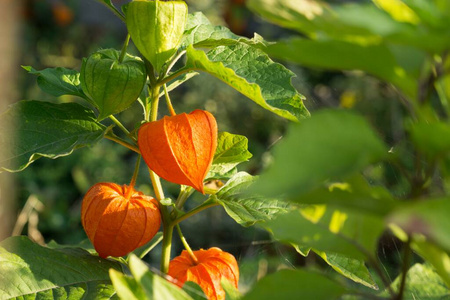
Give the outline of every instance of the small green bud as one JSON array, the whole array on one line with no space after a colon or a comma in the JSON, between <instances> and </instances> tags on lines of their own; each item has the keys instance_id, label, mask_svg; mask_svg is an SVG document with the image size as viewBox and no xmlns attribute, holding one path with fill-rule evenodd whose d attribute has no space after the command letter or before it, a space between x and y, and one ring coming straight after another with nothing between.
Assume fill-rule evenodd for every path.
<instances>
[{"instance_id":1,"label":"small green bud","mask_svg":"<svg viewBox=\"0 0 450 300\"><path fill-rule=\"evenodd\" d=\"M135 0L128 4L126 11L126 23L128 30L135 45L142 54L153 66L157 72L161 72L162 68L175 53L181 42L187 19L187 4L183 1L168 1L166 2L157 0L153 1L143 0Z\"/></svg>"},{"instance_id":2,"label":"small green bud","mask_svg":"<svg viewBox=\"0 0 450 300\"><path fill-rule=\"evenodd\" d=\"M83 59L80 76L81 86L84 92L93 102L99 111L98 119L102 120L110 115L118 113L128 108L139 96L146 82L146 72L144 63L140 58L126 54L122 62L119 62L120 51L112 49L104 49L91 54L87 59Z\"/></svg>"}]
</instances>

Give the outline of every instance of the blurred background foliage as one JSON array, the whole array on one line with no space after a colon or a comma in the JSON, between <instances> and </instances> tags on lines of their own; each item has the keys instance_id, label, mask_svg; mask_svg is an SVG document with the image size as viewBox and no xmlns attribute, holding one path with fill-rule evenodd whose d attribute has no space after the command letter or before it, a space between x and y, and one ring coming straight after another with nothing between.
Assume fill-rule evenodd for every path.
<instances>
[{"instance_id":1,"label":"blurred background foliage","mask_svg":"<svg viewBox=\"0 0 450 300\"><path fill-rule=\"evenodd\" d=\"M43 204L38 211L38 222L34 222L34 227L23 228L23 235L38 230L43 236L34 236L40 243L54 240L61 244L76 244L87 238L80 223L80 208L83 195L94 183L111 181L121 184L129 182L133 171L136 155L124 148L107 140L103 140L92 148L85 148L70 155L56 160L46 159L36 160L26 171L15 174L16 198L14 205L14 214L18 215L32 194ZM126 28L109 10L94 0L25 0L22 4L21 48L20 65L32 65L37 70L58 66L80 70L82 58L101 48L111 48L120 49L126 34ZM389 146L395 144L404 137L403 117L406 113L398 98L398 94L387 84L375 78L356 71L334 72L305 68L284 63L297 75L292 83L307 98L306 105L311 112L322 107L352 108L364 114ZM249 150L255 156L240 169L256 175L270 162L270 148L280 140L289 122L261 108L218 80L203 74L197 76L171 94L176 112L188 112L197 108L206 109L216 116L220 130L243 135L249 138ZM216 207L197 215L181 225L193 248L206 248L216 246L235 255L240 263L243 289L267 273L286 266L307 265L321 267L327 272L335 272L312 254L304 259L292 249L272 242L268 234L256 227L242 228L226 215L221 207ZM245 0L192 0L187 2L191 13L201 9L214 24L226 25L236 34L251 37L257 32L269 41L291 36L292 32L265 22L247 10ZM57 99L42 92L36 84L36 78L23 70L18 70L18 99L32 99L67 102L76 101L75 97L65 96ZM408 187L394 169L387 165L380 169L371 170L370 178L375 183L384 183L399 197L406 193ZM393 271L398 269L400 254L396 240L391 236L385 236L379 254L387 269ZM137 126L135 115L142 112L137 102L133 107L118 116L129 129ZM137 183L138 189L148 194L152 193L146 169L142 167ZM176 186L163 182L168 196L176 197L178 191ZM147 260L151 263L158 263L159 249L155 249ZM201 196L197 195L187 204L192 207L201 201ZM181 245L175 237L177 243L173 249L172 255L181 252ZM128 2L117 0L112 2L118 6ZM13 230L14 222L3 225ZM137 54L132 46L128 51ZM161 115L166 112L163 104Z\"/></svg>"}]
</instances>

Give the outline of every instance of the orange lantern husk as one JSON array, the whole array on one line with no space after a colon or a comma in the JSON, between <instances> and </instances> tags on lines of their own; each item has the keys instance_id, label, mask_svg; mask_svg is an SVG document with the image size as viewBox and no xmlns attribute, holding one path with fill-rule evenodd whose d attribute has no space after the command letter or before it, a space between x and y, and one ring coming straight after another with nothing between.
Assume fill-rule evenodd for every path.
<instances>
[{"instance_id":1,"label":"orange lantern husk","mask_svg":"<svg viewBox=\"0 0 450 300\"><path fill-rule=\"evenodd\" d=\"M213 115L206 111L200 110L196 110L188 114L184 113L173 116L166 116L160 120L144 124L140 129L138 135L138 143L142 156L150 169L163 179L179 184L191 186L203 194L203 182L211 166L217 145L217 124Z\"/></svg>"},{"instance_id":2,"label":"orange lantern husk","mask_svg":"<svg viewBox=\"0 0 450 300\"><path fill-rule=\"evenodd\" d=\"M193 252L198 261L196 263L185 249L182 251L181 255L173 259L169 265L168 275L172 277L175 284L182 287L186 281L192 281L196 283L201 287L208 299L213 300L220 300L225 299L225 293L221 285L221 279L227 279L234 287L238 288L239 274L238 264L234 256L216 247L205 250L201 249Z\"/></svg>"},{"instance_id":3,"label":"orange lantern husk","mask_svg":"<svg viewBox=\"0 0 450 300\"><path fill-rule=\"evenodd\" d=\"M83 227L88 237L94 246L100 257L105 258L109 256L113 256L117 257L125 255L139 247L144 245L152 239L159 230L161 222L161 217L158 204L154 198L147 196L131 187L125 185L121 186L114 183L97 183L89 189L83 200L81 218Z\"/></svg>"}]
</instances>

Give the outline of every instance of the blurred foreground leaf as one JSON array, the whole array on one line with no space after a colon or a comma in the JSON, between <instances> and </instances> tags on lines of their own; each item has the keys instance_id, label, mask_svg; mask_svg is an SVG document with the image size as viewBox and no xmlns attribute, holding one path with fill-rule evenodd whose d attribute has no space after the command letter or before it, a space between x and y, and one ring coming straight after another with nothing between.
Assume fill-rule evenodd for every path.
<instances>
[{"instance_id":1,"label":"blurred foreground leaf","mask_svg":"<svg viewBox=\"0 0 450 300\"><path fill-rule=\"evenodd\" d=\"M333 110L323 110L316 113L310 118L305 120L300 124L292 124L287 136L274 148L274 163L261 175L259 180L252 186L251 191L270 196L285 195L289 197L297 197L314 189L321 185L327 180L341 180L371 164L380 161L386 156L387 150L382 142L362 117L347 111Z\"/></svg>"},{"instance_id":2,"label":"blurred foreground leaf","mask_svg":"<svg viewBox=\"0 0 450 300\"><path fill-rule=\"evenodd\" d=\"M337 253L353 259L363 260L370 256L374 255L378 239L384 228L383 220L375 216L327 209L324 215L318 220L314 220L308 215L299 210L295 210L288 213L277 216L276 219L266 221L263 225L267 230L273 234L274 238L286 243L295 245L301 249L307 248L311 248L321 252L333 253Z\"/></svg>"},{"instance_id":3,"label":"blurred foreground leaf","mask_svg":"<svg viewBox=\"0 0 450 300\"><path fill-rule=\"evenodd\" d=\"M448 229L450 228L450 202L448 198L440 199L426 200L414 203L408 203L391 214L387 219L388 223L393 223L402 228L402 230L411 235L416 234L421 234L427 238L427 240L439 246L447 252L450 252L450 233Z\"/></svg>"},{"instance_id":4,"label":"blurred foreground leaf","mask_svg":"<svg viewBox=\"0 0 450 300\"><path fill-rule=\"evenodd\" d=\"M130 262L129 264L131 272L134 278L142 287L148 299L159 300L175 300L192 299L187 293L174 284L159 276L155 274L149 270L145 263L138 259L136 256L132 255L130 258Z\"/></svg>"},{"instance_id":5,"label":"blurred foreground leaf","mask_svg":"<svg viewBox=\"0 0 450 300\"><path fill-rule=\"evenodd\" d=\"M360 45L344 41L331 40L315 41L299 38L293 38L288 40L279 42L268 47L267 52L272 56L283 59L305 66L337 70L361 70L392 83L397 86L406 94L411 97L415 97L417 87L414 78L407 74L404 68L398 64L394 53L386 45Z\"/></svg>"},{"instance_id":6,"label":"blurred foreground leaf","mask_svg":"<svg viewBox=\"0 0 450 300\"><path fill-rule=\"evenodd\" d=\"M395 201L389 191L383 187L379 186L374 187L369 185L362 175L356 175L342 182L336 182L328 184L326 187L317 189L298 197L294 197L290 200L300 204L324 204L338 209L341 208L350 209L364 213L371 213L383 216L392 211L398 205L398 201Z\"/></svg>"},{"instance_id":7,"label":"blurred foreground leaf","mask_svg":"<svg viewBox=\"0 0 450 300\"><path fill-rule=\"evenodd\" d=\"M325 300L336 299L341 296L346 292L345 288L339 284L318 273L301 270L282 270L273 274L266 276L257 282L255 286L241 299L246 300L275 299L304 299Z\"/></svg>"}]
</instances>

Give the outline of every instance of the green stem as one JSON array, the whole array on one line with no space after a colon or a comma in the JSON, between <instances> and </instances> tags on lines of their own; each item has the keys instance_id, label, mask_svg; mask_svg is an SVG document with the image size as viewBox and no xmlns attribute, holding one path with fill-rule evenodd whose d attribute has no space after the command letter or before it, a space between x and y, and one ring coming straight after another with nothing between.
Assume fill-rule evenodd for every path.
<instances>
[{"instance_id":1,"label":"green stem","mask_svg":"<svg viewBox=\"0 0 450 300\"><path fill-rule=\"evenodd\" d=\"M140 164L141 160L141 156L140 154L137 158L133 175L132 174L132 178L130 182L130 187L134 187L136 182L139 171Z\"/></svg>"},{"instance_id":2,"label":"green stem","mask_svg":"<svg viewBox=\"0 0 450 300\"><path fill-rule=\"evenodd\" d=\"M399 292L396 298L398 300L402 300L403 298L406 282L407 273L409 269L411 256L411 251L410 247L411 243L411 236L408 236L408 239L404 246L404 253L403 257L402 274L401 281L400 285Z\"/></svg>"},{"instance_id":3,"label":"green stem","mask_svg":"<svg viewBox=\"0 0 450 300\"><path fill-rule=\"evenodd\" d=\"M104 137L117 143L139 154L140 154L140 152L139 148L134 145L133 145L118 137L111 133L107 133L109 134L105 134Z\"/></svg>"},{"instance_id":4,"label":"green stem","mask_svg":"<svg viewBox=\"0 0 450 300\"><path fill-rule=\"evenodd\" d=\"M172 224L175 225L196 214L208 208L213 207L218 205L220 204L214 203L210 203L206 204L203 204L197 207L186 213L174 220L173 220Z\"/></svg>"},{"instance_id":5,"label":"green stem","mask_svg":"<svg viewBox=\"0 0 450 300\"><path fill-rule=\"evenodd\" d=\"M127 51L127 49L129 42L130 38L130 34L127 34L127 36L123 45L119 59L119 62L122 63Z\"/></svg>"},{"instance_id":6,"label":"green stem","mask_svg":"<svg viewBox=\"0 0 450 300\"><path fill-rule=\"evenodd\" d=\"M167 274L169 268L170 258L171 247L172 243L173 231L173 226L164 224L163 231L163 237L162 248L161 261L160 270L163 274Z\"/></svg>"},{"instance_id":7,"label":"green stem","mask_svg":"<svg viewBox=\"0 0 450 300\"><path fill-rule=\"evenodd\" d=\"M198 264L198 260L194 253L193 252L191 248L187 242L187 241L182 233L181 229L179 225L180 224L176 224L177 231L181 241L184 247L194 262L194 264Z\"/></svg>"},{"instance_id":8,"label":"green stem","mask_svg":"<svg viewBox=\"0 0 450 300\"><path fill-rule=\"evenodd\" d=\"M165 198L164 194L159 177L149 168L148 170L149 170L150 177L155 194L156 199L159 201L160 201Z\"/></svg>"},{"instance_id":9,"label":"green stem","mask_svg":"<svg viewBox=\"0 0 450 300\"><path fill-rule=\"evenodd\" d=\"M171 100L169 96L169 94L167 90L166 84L163 85L165 95L165 99L166 99L167 106L171 115L171 116L175 116L176 114L176 113L172 105Z\"/></svg>"},{"instance_id":10,"label":"green stem","mask_svg":"<svg viewBox=\"0 0 450 300\"><path fill-rule=\"evenodd\" d=\"M106 6L118 17L125 23L126 21L124 17L120 12L111 2L112 1L106 1L98 0L98 1ZM108 2L110 3L107 3Z\"/></svg>"},{"instance_id":11,"label":"green stem","mask_svg":"<svg viewBox=\"0 0 450 300\"><path fill-rule=\"evenodd\" d=\"M128 136L130 135L130 133L120 121L112 115L109 116L109 117L116 125L117 126Z\"/></svg>"},{"instance_id":12,"label":"green stem","mask_svg":"<svg viewBox=\"0 0 450 300\"><path fill-rule=\"evenodd\" d=\"M192 187L188 186L182 186L182 190L181 190L179 195L175 203L175 205L177 209L181 209L184 205L184 204L189 197L194 191Z\"/></svg>"},{"instance_id":13,"label":"green stem","mask_svg":"<svg viewBox=\"0 0 450 300\"><path fill-rule=\"evenodd\" d=\"M168 76L167 75L175 64L186 52L186 50L184 50L177 54L177 55L171 62L168 66L165 72L164 76Z\"/></svg>"},{"instance_id":14,"label":"green stem","mask_svg":"<svg viewBox=\"0 0 450 300\"><path fill-rule=\"evenodd\" d=\"M159 104L159 92L160 88L158 87L154 89L152 89L152 98L150 110L150 121L156 121L157 119L158 110Z\"/></svg>"},{"instance_id":15,"label":"green stem","mask_svg":"<svg viewBox=\"0 0 450 300\"><path fill-rule=\"evenodd\" d=\"M160 86L166 84L172 80L183 74L187 73L195 69L191 68L188 68L184 67L186 68L182 68L167 76L158 82L158 83Z\"/></svg>"},{"instance_id":16,"label":"green stem","mask_svg":"<svg viewBox=\"0 0 450 300\"><path fill-rule=\"evenodd\" d=\"M161 204L161 200L165 198L163 190L161 184L160 179L150 168L149 170L150 176L155 194L156 199L158 200L163 222L163 237L161 259L161 264L160 269L163 274L167 274L170 261L170 255L172 242L173 230L173 226L171 217L167 206ZM150 92L151 99L150 103L151 107L147 112L146 121L156 121L157 118L160 88L159 85L152 85ZM155 74L148 74L151 78ZM155 80L154 76L151 81Z\"/></svg>"},{"instance_id":17,"label":"green stem","mask_svg":"<svg viewBox=\"0 0 450 300\"><path fill-rule=\"evenodd\" d=\"M134 192L134 188L139 171L139 168L141 159L141 155L138 155L136 162L134 171L130 182L128 190L125 196L126 199L130 199L130 197L132 193L133 190Z\"/></svg>"}]
</instances>

